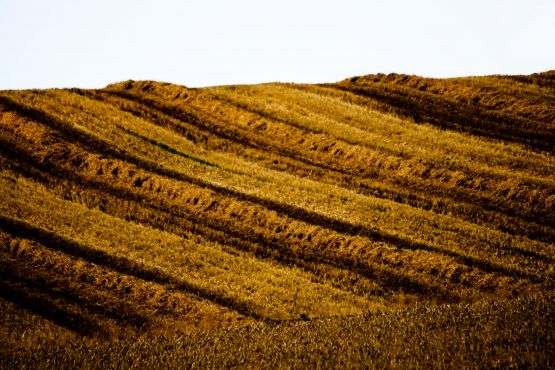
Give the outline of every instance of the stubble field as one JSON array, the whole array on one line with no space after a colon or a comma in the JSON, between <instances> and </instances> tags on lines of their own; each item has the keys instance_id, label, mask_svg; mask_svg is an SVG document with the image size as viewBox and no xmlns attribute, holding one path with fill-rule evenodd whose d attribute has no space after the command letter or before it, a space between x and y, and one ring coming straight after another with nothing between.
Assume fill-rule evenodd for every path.
<instances>
[{"instance_id":1,"label":"stubble field","mask_svg":"<svg viewBox=\"0 0 555 370\"><path fill-rule=\"evenodd\" d=\"M192 89L167 83L126 81L97 90L80 89L0 91L0 337L0 367L143 367L158 364L169 366L318 366L423 367L430 366L551 367L555 356L553 314L555 232L555 73L548 72L529 76L493 76L437 80L403 75L369 75L330 84L310 85L277 83Z\"/></svg>"}]
</instances>

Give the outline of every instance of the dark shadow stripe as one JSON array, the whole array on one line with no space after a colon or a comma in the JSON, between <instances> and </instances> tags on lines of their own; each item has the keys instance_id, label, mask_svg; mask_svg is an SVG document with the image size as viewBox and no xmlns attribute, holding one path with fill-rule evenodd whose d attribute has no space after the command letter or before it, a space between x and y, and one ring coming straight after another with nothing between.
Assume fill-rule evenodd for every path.
<instances>
[{"instance_id":1,"label":"dark shadow stripe","mask_svg":"<svg viewBox=\"0 0 555 370\"><path fill-rule=\"evenodd\" d=\"M361 86L343 83L344 84L323 84L322 87L329 87L353 93L357 95L376 100L389 106L392 112L413 119L416 123L427 122L444 129L466 132L475 135L522 144L534 150L547 151L551 153L555 152L555 133L551 130L541 127L529 120L515 117L501 117L496 112L484 110L469 106L461 106L455 102L439 96L421 92L413 89L409 90L411 95L395 86L382 86L382 84L368 85Z\"/></svg>"},{"instance_id":2,"label":"dark shadow stripe","mask_svg":"<svg viewBox=\"0 0 555 370\"><path fill-rule=\"evenodd\" d=\"M552 72L536 73L529 75L511 75L507 76L503 75L497 76L498 78L507 79L527 84L531 84L535 85L552 90L552 93L555 93L555 73Z\"/></svg>"},{"instance_id":3,"label":"dark shadow stripe","mask_svg":"<svg viewBox=\"0 0 555 370\"><path fill-rule=\"evenodd\" d=\"M0 297L6 300L14 303L21 308L26 309L62 327L85 336L98 335L108 337L108 331L98 322L88 319L83 315L70 312L64 309L40 292L32 294L35 288L11 273L5 271L0 273Z\"/></svg>"},{"instance_id":4,"label":"dark shadow stripe","mask_svg":"<svg viewBox=\"0 0 555 370\"><path fill-rule=\"evenodd\" d=\"M145 326L150 320L147 316L137 311L127 302L121 298L113 295L113 293L106 289L100 289L111 294L107 302L104 297L93 292L87 292L93 296L85 297L79 291L72 290L69 285L62 284L77 281L68 277L62 279L63 283L58 285L52 281L50 276L44 270L48 269L48 265L42 266L24 266L29 261L22 261L17 259L11 258L2 262L1 270L12 275L28 286L34 289L42 295L54 299L62 299L64 302L77 305L80 309L84 309L88 312L99 315L104 319L108 318L114 320L122 327L131 327L139 329ZM77 284L83 284L81 281Z\"/></svg>"},{"instance_id":5,"label":"dark shadow stripe","mask_svg":"<svg viewBox=\"0 0 555 370\"><path fill-rule=\"evenodd\" d=\"M233 298L219 295L216 293L173 277L157 269L148 267L123 257L113 256L99 250L93 249L46 230L35 227L25 222L0 215L0 228L5 231L15 236L31 239L53 250L57 250L72 256L78 257L120 273L133 276L140 279L174 287L227 308L258 320L268 320L251 311L246 303L237 300Z\"/></svg>"}]
</instances>

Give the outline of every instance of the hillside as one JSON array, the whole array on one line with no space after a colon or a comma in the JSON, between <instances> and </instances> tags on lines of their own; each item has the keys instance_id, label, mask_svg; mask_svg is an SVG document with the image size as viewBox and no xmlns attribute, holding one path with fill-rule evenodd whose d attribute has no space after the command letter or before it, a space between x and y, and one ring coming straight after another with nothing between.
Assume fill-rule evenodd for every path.
<instances>
[{"instance_id":1,"label":"hillside","mask_svg":"<svg viewBox=\"0 0 555 370\"><path fill-rule=\"evenodd\" d=\"M200 341L197 350L214 351L208 339L223 337L220 350L228 349L252 330L273 343L294 342L303 324L315 349L339 327L359 360L402 366L403 354L381 350L373 355L364 342L370 328L380 327L388 338L403 338L413 361L420 345L402 325L383 324L401 320L418 326L431 354L447 345L459 330L472 334L472 323L488 328L470 337L484 353L484 364L494 365L503 352L512 355L506 365L553 366L553 308L555 240L555 71L532 75L431 79L396 74L360 76L331 84L310 85L277 83L193 89L167 83L129 80L96 90L74 89L0 91L0 334L5 340L0 353L0 367L22 366L39 352L44 360L60 344L54 358L79 361L116 339L134 348L133 338L185 350L170 339ZM475 365L479 359L466 355L472 348L462 346L458 359ZM437 319L444 340L435 342L433 321ZM490 311L497 319L499 333L487 322ZM447 358L437 355L426 364L446 364ZM506 348L484 351L490 341ZM340 365L350 359L328 353ZM120 360L128 348L113 350ZM244 361L261 361L257 356L247 355Z\"/></svg>"}]
</instances>

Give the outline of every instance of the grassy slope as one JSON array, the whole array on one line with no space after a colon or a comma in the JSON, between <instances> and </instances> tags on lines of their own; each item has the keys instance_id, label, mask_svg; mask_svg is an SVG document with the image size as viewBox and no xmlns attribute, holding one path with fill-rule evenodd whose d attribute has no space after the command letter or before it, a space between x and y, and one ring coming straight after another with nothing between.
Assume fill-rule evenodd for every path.
<instances>
[{"instance_id":1,"label":"grassy slope","mask_svg":"<svg viewBox=\"0 0 555 370\"><path fill-rule=\"evenodd\" d=\"M293 332L280 330L283 320L312 319L385 311L391 321L399 308L421 304L434 311L437 303L471 304L457 309L455 329L470 324L463 313L499 310L509 315L526 302L527 315L536 315L540 307L553 310L555 215L554 101L553 72L528 76L500 76L439 80L397 75L372 75L324 85L269 84L192 89L164 83L128 81L99 90L0 91L0 304L3 310L1 329L8 353L66 343L114 338L171 336L229 327L258 327L262 321L273 339L293 338ZM345 323L336 318L328 324L315 324L309 347L316 346L321 334ZM533 337L520 337L534 348L526 363L542 362L542 347ZM388 335L400 335L414 354L416 343L400 328L392 328ZM416 323L431 320L424 310L407 313ZM366 325L368 318L348 320L345 337L356 330L348 325ZM473 337L478 348L490 340L503 340L489 334ZM399 355L382 350L376 356L376 363ZM517 296L532 296L548 294L532 300L510 300ZM552 322L540 327L552 336ZM423 324L423 336L433 336L432 330ZM451 308L438 308L443 318ZM431 348L444 348L429 338ZM493 300L510 298L499 306ZM506 349L516 356L520 348ZM502 325L523 325L509 320ZM445 339L453 333L447 325Z\"/></svg>"}]
</instances>

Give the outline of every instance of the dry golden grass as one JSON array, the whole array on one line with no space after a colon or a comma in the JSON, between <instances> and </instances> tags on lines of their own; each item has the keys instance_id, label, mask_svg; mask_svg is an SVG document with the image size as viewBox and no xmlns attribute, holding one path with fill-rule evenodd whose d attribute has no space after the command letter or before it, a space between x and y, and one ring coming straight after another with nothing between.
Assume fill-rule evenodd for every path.
<instances>
[{"instance_id":1,"label":"dry golden grass","mask_svg":"<svg viewBox=\"0 0 555 370\"><path fill-rule=\"evenodd\" d=\"M474 304L477 311L492 304L475 302L541 294L544 298L525 302L552 307L555 247L555 159L553 152L555 98L549 73L529 76L501 76L440 80L397 75L364 76L326 85L271 84L190 89L166 83L127 81L99 90L0 91L0 304L4 311L1 330L10 352L80 341L170 336L249 325L280 325L285 320L304 320L396 310L405 307L446 303ZM537 356L522 363L534 364ZM418 320L428 320L421 311Z\"/></svg>"},{"instance_id":2,"label":"dry golden grass","mask_svg":"<svg viewBox=\"0 0 555 370\"><path fill-rule=\"evenodd\" d=\"M555 349L553 340L554 320L554 300L544 297L529 299L520 298L508 301L486 302L469 305L433 306L421 306L408 310L340 318L290 322L279 325L252 325L238 329L211 331L189 335L161 336L151 339L126 340L115 342L90 341L46 348L40 351L25 349L7 352L0 349L0 367L13 368L32 363L34 368L127 368L131 369L154 368L360 368L368 369L475 368L552 368Z\"/></svg>"}]
</instances>

